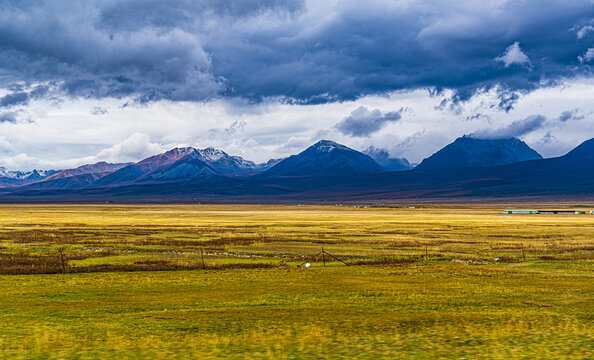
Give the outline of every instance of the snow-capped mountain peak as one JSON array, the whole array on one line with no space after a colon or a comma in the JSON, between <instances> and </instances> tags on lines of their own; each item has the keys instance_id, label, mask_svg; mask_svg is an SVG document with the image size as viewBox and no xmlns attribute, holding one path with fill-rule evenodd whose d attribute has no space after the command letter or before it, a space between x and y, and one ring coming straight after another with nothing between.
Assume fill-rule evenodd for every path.
<instances>
[{"instance_id":1,"label":"snow-capped mountain peak","mask_svg":"<svg viewBox=\"0 0 594 360\"><path fill-rule=\"evenodd\" d=\"M342 145L330 140L321 140L317 142L317 143L310 147L310 149L314 150L320 153L328 153L336 149L349 150L346 146Z\"/></svg>"},{"instance_id":2,"label":"snow-capped mountain peak","mask_svg":"<svg viewBox=\"0 0 594 360\"><path fill-rule=\"evenodd\" d=\"M229 157L226 153L218 149L216 149L212 147L207 147L209 148L201 149L197 149L200 154L204 159L205 160L209 162L215 162L221 160L222 158Z\"/></svg>"},{"instance_id":3,"label":"snow-capped mountain peak","mask_svg":"<svg viewBox=\"0 0 594 360\"><path fill-rule=\"evenodd\" d=\"M7 168L1 167L0 168L0 177L10 177L11 173L11 172L6 169Z\"/></svg>"}]
</instances>

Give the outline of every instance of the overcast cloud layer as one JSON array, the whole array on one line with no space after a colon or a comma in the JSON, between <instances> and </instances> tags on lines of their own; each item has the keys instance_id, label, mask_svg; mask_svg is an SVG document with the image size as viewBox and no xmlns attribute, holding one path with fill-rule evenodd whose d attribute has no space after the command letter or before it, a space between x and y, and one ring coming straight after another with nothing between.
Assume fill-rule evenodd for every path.
<instances>
[{"instance_id":1,"label":"overcast cloud layer","mask_svg":"<svg viewBox=\"0 0 594 360\"><path fill-rule=\"evenodd\" d=\"M486 137L509 135L522 137L545 153L555 156L589 134L594 108L581 98L594 97L590 81L594 64L594 4L591 0L457 1L393 1L201 0L112 0L60 1L0 0L0 164L19 168L64 166L97 159L128 161L178 144L215 145L261 160L299 150L308 142L325 136L354 146L375 145L389 148L395 157L405 155L417 162L438 146L466 133ZM543 105L534 94L547 94L556 100ZM155 116L160 118L160 129L155 124Z\"/></svg>"},{"instance_id":2,"label":"overcast cloud layer","mask_svg":"<svg viewBox=\"0 0 594 360\"><path fill-rule=\"evenodd\" d=\"M501 84L504 89L527 90L567 77L591 73L589 49L593 46L592 20L594 12L591 0L459 1L310 1L180 0L56 1L4 0L0 6L0 77L3 86L15 90L0 101L3 107L26 102L27 92L22 91L27 85L42 83L55 86L73 96L106 97L132 96L141 102L165 98L175 100L203 100L218 96L239 96L257 100L267 97L279 97L298 102L323 102L355 99L364 95L422 87L453 88L464 100L477 89ZM28 96L44 96L47 89L42 88Z\"/></svg>"}]
</instances>

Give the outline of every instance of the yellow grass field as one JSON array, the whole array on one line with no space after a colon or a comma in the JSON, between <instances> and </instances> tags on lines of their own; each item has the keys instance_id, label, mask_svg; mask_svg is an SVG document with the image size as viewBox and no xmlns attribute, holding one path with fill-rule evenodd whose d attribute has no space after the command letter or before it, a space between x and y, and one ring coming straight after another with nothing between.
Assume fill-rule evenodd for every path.
<instances>
[{"instance_id":1,"label":"yellow grass field","mask_svg":"<svg viewBox=\"0 0 594 360\"><path fill-rule=\"evenodd\" d=\"M503 215L503 208L557 208L594 209L594 204L482 204L476 203L377 207L362 208L328 205L0 205L0 358L19 359L152 359L239 358L272 359L403 358L586 359L594 357L594 215ZM323 249L348 265L325 256L326 267L318 256L309 268L297 266Z\"/></svg>"}]
</instances>

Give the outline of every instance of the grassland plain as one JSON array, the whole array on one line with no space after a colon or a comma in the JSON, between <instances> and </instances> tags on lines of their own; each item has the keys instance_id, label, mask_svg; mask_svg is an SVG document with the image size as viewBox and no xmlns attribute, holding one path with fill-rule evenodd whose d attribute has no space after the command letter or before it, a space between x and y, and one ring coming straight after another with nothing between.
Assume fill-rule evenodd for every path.
<instances>
[{"instance_id":1,"label":"grassland plain","mask_svg":"<svg viewBox=\"0 0 594 360\"><path fill-rule=\"evenodd\" d=\"M17 359L250 358L278 359L351 358L594 358L594 215L506 215L501 213L504 204L453 204L368 208L327 206L237 205L108 205L0 205L0 357ZM352 266L327 260L325 268L317 258L307 270L296 266L323 248ZM546 204L550 207L594 208L591 204Z\"/></svg>"}]
</instances>

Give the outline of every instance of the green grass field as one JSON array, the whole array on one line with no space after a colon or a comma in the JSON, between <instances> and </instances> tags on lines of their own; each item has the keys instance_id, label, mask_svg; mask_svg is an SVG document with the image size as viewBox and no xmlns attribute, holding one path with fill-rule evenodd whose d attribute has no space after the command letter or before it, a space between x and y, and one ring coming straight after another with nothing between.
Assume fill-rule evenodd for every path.
<instances>
[{"instance_id":1,"label":"green grass field","mask_svg":"<svg viewBox=\"0 0 594 360\"><path fill-rule=\"evenodd\" d=\"M451 204L424 205L420 208L358 208L329 206L235 205L4 205L0 206L0 358L30 359L245 358L267 359L370 358L495 358L589 359L594 357L594 215L504 215L503 207L532 207L536 205ZM349 265L327 259L325 268L317 258L310 268L296 267L323 248ZM548 208L567 208L572 204L548 204ZM581 204L575 208L589 209L590 204Z\"/></svg>"}]
</instances>

